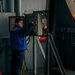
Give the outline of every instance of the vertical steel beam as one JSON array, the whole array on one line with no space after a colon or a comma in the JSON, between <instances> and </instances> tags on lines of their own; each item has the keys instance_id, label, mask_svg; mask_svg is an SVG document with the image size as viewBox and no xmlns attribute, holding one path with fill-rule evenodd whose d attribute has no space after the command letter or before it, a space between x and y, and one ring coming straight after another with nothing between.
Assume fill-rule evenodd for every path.
<instances>
[{"instance_id":1,"label":"vertical steel beam","mask_svg":"<svg viewBox=\"0 0 75 75\"><path fill-rule=\"evenodd\" d=\"M47 41L47 55L46 60L47 58L46 64L47 62L46 69L47 67L46 71L46 75L51 75L51 68L52 70L51 63L51 48L49 42L49 33L53 32L52 31L52 23L53 19L54 7L54 0L48 0L48 28Z\"/></svg>"},{"instance_id":2,"label":"vertical steel beam","mask_svg":"<svg viewBox=\"0 0 75 75\"><path fill-rule=\"evenodd\" d=\"M37 75L37 53L36 40L36 36L33 36L33 75Z\"/></svg>"}]
</instances>

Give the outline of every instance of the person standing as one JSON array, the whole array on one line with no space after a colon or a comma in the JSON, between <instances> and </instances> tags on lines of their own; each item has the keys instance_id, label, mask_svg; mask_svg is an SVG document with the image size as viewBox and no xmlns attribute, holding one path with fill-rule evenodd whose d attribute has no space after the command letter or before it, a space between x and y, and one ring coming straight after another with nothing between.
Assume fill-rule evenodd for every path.
<instances>
[{"instance_id":1,"label":"person standing","mask_svg":"<svg viewBox=\"0 0 75 75\"><path fill-rule=\"evenodd\" d=\"M26 50L26 36L25 35L26 31L24 27L23 29L23 20L20 18L16 18L15 21L15 25L12 32L11 30L10 33L10 39L11 53L11 60L12 58L11 67L11 75L21 75L22 65L24 57L24 53Z\"/></svg>"}]
</instances>

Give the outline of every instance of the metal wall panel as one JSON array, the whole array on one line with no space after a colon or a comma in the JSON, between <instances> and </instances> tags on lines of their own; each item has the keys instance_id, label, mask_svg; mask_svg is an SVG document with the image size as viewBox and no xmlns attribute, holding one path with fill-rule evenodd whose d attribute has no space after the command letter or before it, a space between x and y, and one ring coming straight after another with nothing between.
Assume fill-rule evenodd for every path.
<instances>
[{"instance_id":1,"label":"metal wall panel","mask_svg":"<svg viewBox=\"0 0 75 75\"><path fill-rule=\"evenodd\" d=\"M9 16L14 16L16 14L14 13L0 13L0 38L8 38L9 36Z\"/></svg>"},{"instance_id":2,"label":"metal wall panel","mask_svg":"<svg viewBox=\"0 0 75 75\"><path fill-rule=\"evenodd\" d=\"M27 45L27 49L28 49L25 53L25 58L26 66L29 71L32 70L33 70L33 37L31 37L30 40L29 44ZM37 43L37 68L44 68L45 66L45 60L43 56L39 46L38 45ZM43 48L45 53L46 53L46 42L44 42L41 44Z\"/></svg>"},{"instance_id":3,"label":"metal wall panel","mask_svg":"<svg viewBox=\"0 0 75 75\"><path fill-rule=\"evenodd\" d=\"M10 57L11 53L10 46L9 31L9 16L15 16L15 13L0 13L0 71L1 71L6 75L5 73L11 72L10 71L10 67L11 61L10 63L11 59L11 55Z\"/></svg>"},{"instance_id":4,"label":"metal wall panel","mask_svg":"<svg viewBox=\"0 0 75 75\"><path fill-rule=\"evenodd\" d=\"M22 12L23 14L25 10L29 11L30 10L36 11L45 10L46 6L46 0L22 0Z\"/></svg>"}]
</instances>

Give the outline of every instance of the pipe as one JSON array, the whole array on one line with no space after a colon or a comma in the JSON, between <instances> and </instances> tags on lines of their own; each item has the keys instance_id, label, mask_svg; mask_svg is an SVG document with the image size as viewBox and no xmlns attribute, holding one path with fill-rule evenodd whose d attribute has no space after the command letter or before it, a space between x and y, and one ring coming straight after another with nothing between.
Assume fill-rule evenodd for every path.
<instances>
[{"instance_id":1,"label":"pipe","mask_svg":"<svg viewBox=\"0 0 75 75\"><path fill-rule=\"evenodd\" d=\"M22 15L22 11L21 8L22 10L22 6L21 3L22 5L22 0L15 0L15 8L16 16L21 16Z\"/></svg>"},{"instance_id":2,"label":"pipe","mask_svg":"<svg viewBox=\"0 0 75 75\"><path fill-rule=\"evenodd\" d=\"M4 12L14 12L14 0L5 0L4 5L4 10L5 8Z\"/></svg>"}]
</instances>

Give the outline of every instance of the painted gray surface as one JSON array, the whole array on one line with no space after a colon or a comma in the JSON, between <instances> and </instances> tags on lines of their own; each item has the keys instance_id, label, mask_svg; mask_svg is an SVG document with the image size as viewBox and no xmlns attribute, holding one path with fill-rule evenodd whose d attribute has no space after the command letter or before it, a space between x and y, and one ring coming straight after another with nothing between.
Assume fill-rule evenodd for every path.
<instances>
[{"instance_id":1,"label":"painted gray surface","mask_svg":"<svg viewBox=\"0 0 75 75\"><path fill-rule=\"evenodd\" d=\"M14 13L7 13L3 12L5 13L0 13L0 38L8 38L9 36L9 16L14 16L16 14Z\"/></svg>"},{"instance_id":2,"label":"painted gray surface","mask_svg":"<svg viewBox=\"0 0 75 75\"><path fill-rule=\"evenodd\" d=\"M0 69L3 73L7 72L11 72L9 71L10 69L10 63L11 59L10 54L11 54L10 49L9 34L9 16L12 16L16 14L14 13L0 13Z\"/></svg>"},{"instance_id":3,"label":"painted gray surface","mask_svg":"<svg viewBox=\"0 0 75 75\"><path fill-rule=\"evenodd\" d=\"M46 2L48 1L44 0L15 0L17 1L11 0L3 0L3 6L4 12L12 12L17 11L17 15L21 15L22 16L25 11L27 12L36 11L45 10L47 8L45 7L49 7L45 4L48 4ZM16 5L15 6L15 4L16 4ZM20 6L20 7L19 8L19 6ZM17 10L16 11L16 9L17 9Z\"/></svg>"},{"instance_id":4,"label":"painted gray surface","mask_svg":"<svg viewBox=\"0 0 75 75\"><path fill-rule=\"evenodd\" d=\"M25 55L26 65L28 69L28 70L33 69L33 37L31 37L30 40L30 42L27 46L28 51L25 52ZM37 68L44 68L45 66L45 61L43 56L37 43ZM42 42L43 49L44 47L44 52L46 52L46 42L45 42L43 44Z\"/></svg>"},{"instance_id":5,"label":"painted gray surface","mask_svg":"<svg viewBox=\"0 0 75 75\"><path fill-rule=\"evenodd\" d=\"M33 37L31 37L30 40L29 44L27 46L27 51L25 53L25 57L26 65L28 69L33 69Z\"/></svg>"},{"instance_id":6,"label":"painted gray surface","mask_svg":"<svg viewBox=\"0 0 75 75\"><path fill-rule=\"evenodd\" d=\"M46 0L22 0L22 13L24 13L24 11L36 11L45 10L46 6Z\"/></svg>"}]
</instances>

